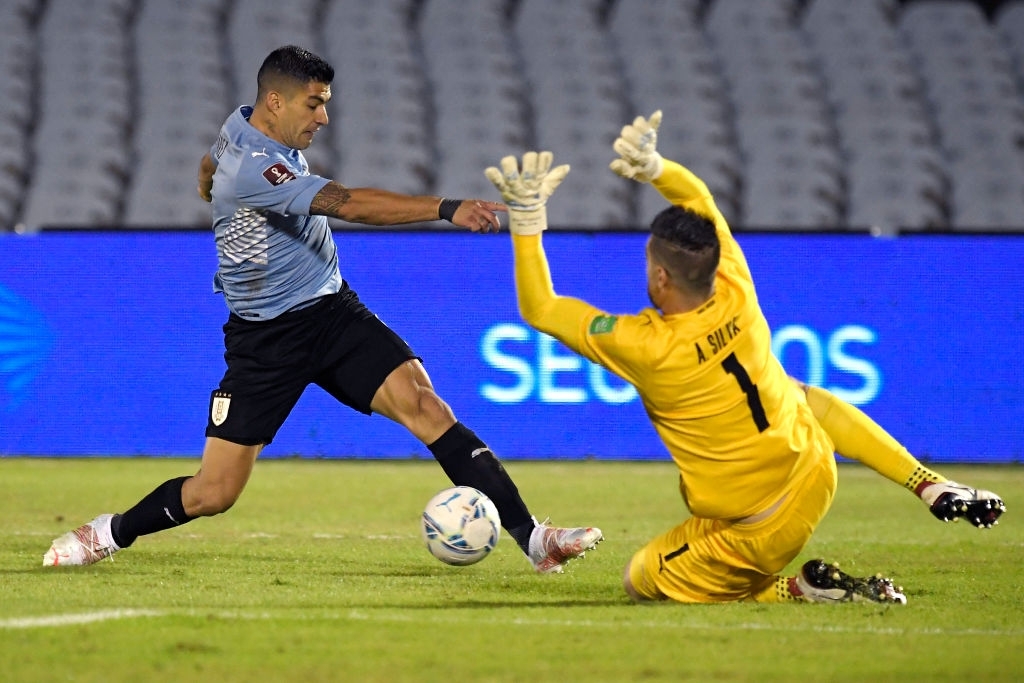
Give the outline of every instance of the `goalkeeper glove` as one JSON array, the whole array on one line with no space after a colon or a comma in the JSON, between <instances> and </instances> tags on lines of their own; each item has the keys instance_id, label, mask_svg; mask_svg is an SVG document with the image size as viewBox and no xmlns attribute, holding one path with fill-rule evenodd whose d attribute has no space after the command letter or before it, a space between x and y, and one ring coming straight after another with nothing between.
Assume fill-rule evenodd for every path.
<instances>
[{"instance_id":1,"label":"goalkeeper glove","mask_svg":"<svg viewBox=\"0 0 1024 683\"><path fill-rule=\"evenodd\" d=\"M540 233L548 227L545 206L547 200L569 172L570 167L566 164L551 168L553 156L549 151L524 153L521 172L515 156L505 156L500 163L501 168L489 167L483 172L499 191L508 208L509 228L512 233L520 235L532 235Z\"/></svg>"},{"instance_id":2,"label":"goalkeeper glove","mask_svg":"<svg viewBox=\"0 0 1024 683\"><path fill-rule=\"evenodd\" d=\"M663 168L663 157L656 151L657 131L662 119L662 110L657 110L647 119L638 115L632 123L623 127L619 136L613 144L613 150L621 156L610 163L611 170L621 177L641 182L650 182L661 175Z\"/></svg>"}]
</instances>

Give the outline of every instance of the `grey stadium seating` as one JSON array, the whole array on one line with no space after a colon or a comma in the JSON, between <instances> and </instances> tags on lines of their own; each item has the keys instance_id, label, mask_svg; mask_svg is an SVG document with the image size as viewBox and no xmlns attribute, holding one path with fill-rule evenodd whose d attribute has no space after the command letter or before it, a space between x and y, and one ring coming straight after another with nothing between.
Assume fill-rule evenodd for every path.
<instances>
[{"instance_id":1,"label":"grey stadium seating","mask_svg":"<svg viewBox=\"0 0 1024 683\"><path fill-rule=\"evenodd\" d=\"M731 107L720 66L701 27L698 15L701 3L697 0L652 0L642 3L617 3L612 6L608 23L626 79L631 110L627 120L634 114L648 115L660 107L665 118L658 134L663 149L670 149L707 183L724 215L732 222L738 222L742 165L733 127L730 123ZM629 190L635 194L638 222L648 222L664 205L664 201L652 187L629 184Z\"/></svg>"},{"instance_id":2,"label":"grey stadium seating","mask_svg":"<svg viewBox=\"0 0 1024 683\"><path fill-rule=\"evenodd\" d=\"M1001 229L1020 222L1024 211L1024 103L1013 69L1011 56L978 5L967 0L930 1L909 4L900 16L900 24L923 78L930 111L939 130L944 162L950 176L950 222L965 229Z\"/></svg>"},{"instance_id":3,"label":"grey stadium seating","mask_svg":"<svg viewBox=\"0 0 1024 683\"><path fill-rule=\"evenodd\" d=\"M529 139L527 84L518 65L513 36L506 28L505 0L479 0L469 3L459 0L433 0L422 7L418 17L418 28L424 54L425 76L433 97L433 143L435 147L435 186L439 192L458 192L465 196L488 197L493 195L493 188L483 175L482 168L496 164L501 157L523 151Z\"/></svg>"},{"instance_id":4,"label":"grey stadium seating","mask_svg":"<svg viewBox=\"0 0 1024 683\"><path fill-rule=\"evenodd\" d=\"M34 81L31 75L36 69L31 31L32 16L30 3L21 3L29 7L20 7L15 3L0 3L0 24L9 28L12 37L0 42L0 63L4 68L0 69L0 137L0 230L6 225L12 225L17 219L22 197L26 190L30 163L27 132L32 122L32 95Z\"/></svg>"},{"instance_id":5,"label":"grey stadium seating","mask_svg":"<svg viewBox=\"0 0 1024 683\"><path fill-rule=\"evenodd\" d=\"M133 29L136 83L135 133L133 139L132 183L122 220L131 226L161 228L170 225L200 225L209 221L209 207L197 196L195 178L199 155L211 144L211 132L218 128L235 100L223 88L230 69L220 55L220 39L216 31L218 18L224 10L224 0L210 0L172 4L157 0L146 0L136 10Z\"/></svg>"},{"instance_id":6,"label":"grey stadium seating","mask_svg":"<svg viewBox=\"0 0 1024 683\"><path fill-rule=\"evenodd\" d=\"M382 0L372 3L328 3L322 16L323 55L335 66L336 73L331 110L334 122L323 131L333 135L336 177L350 186L378 186L402 192L421 193L433 186L433 144L428 126L430 113L429 93L415 48L412 9L415 3L408 0Z\"/></svg>"},{"instance_id":7,"label":"grey stadium seating","mask_svg":"<svg viewBox=\"0 0 1024 683\"><path fill-rule=\"evenodd\" d=\"M297 43L325 56L336 68L330 123L307 153L312 170L353 186L377 186L410 193L497 197L481 171L507 154L545 147L574 168L548 210L553 229L642 229L664 203L654 190L619 179L608 170L613 138L633 116L664 110L659 148L704 178L728 220L737 228L905 231L992 231L1024 229L1024 0L373 0L293 0L284 11L280 0L0 0L0 230L30 230L42 227L196 227L209 223L209 209L195 194L196 165L232 108L253 101L256 71L265 54L279 45Z\"/></svg>"},{"instance_id":8,"label":"grey stadium seating","mask_svg":"<svg viewBox=\"0 0 1024 683\"><path fill-rule=\"evenodd\" d=\"M805 12L801 22L825 80L827 94L834 116L845 163L847 190L845 223L854 226L875 226L889 230L896 228L920 230L946 226L949 212L943 198L947 193L948 179L940 157L937 132L928 118L923 85L913 66L912 57L894 22L899 10L895 0L871 0L851 3L844 0L816 0Z\"/></svg>"}]
</instances>

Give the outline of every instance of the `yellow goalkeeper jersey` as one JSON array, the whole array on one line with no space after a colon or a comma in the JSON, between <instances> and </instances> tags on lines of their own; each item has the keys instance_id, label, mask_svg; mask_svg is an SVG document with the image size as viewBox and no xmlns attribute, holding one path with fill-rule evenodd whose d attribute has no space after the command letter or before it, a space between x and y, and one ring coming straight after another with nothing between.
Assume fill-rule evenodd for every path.
<instances>
[{"instance_id":1,"label":"yellow goalkeeper jersey","mask_svg":"<svg viewBox=\"0 0 1024 683\"><path fill-rule=\"evenodd\" d=\"M721 260L716 276L714 295L696 311L665 316L651 307L631 315L612 315L576 298L556 295L540 236L513 236L517 293L522 317L532 326L635 385L649 417L679 469L683 496L692 515L712 519L740 519L763 511L785 494L789 483L801 477L823 457L833 457L833 445L814 417L801 390L791 381L771 350L770 329L759 305L746 259L703 181L675 162L665 160L664 172L654 184L668 201L706 216L714 222L721 242Z\"/></svg>"}]
</instances>

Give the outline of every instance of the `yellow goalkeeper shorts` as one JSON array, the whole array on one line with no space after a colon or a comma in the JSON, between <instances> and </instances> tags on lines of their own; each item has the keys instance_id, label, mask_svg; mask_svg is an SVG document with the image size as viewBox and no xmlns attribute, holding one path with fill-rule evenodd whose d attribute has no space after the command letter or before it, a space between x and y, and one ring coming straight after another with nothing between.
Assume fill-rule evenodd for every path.
<instances>
[{"instance_id":1,"label":"yellow goalkeeper shorts","mask_svg":"<svg viewBox=\"0 0 1024 683\"><path fill-rule=\"evenodd\" d=\"M830 452L805 477L790 488L776 511L763 520L747 524L691 517L675 528L655 538L634 555L629 565L629 580L638 594L653 601L667 599L687 603L729 602L747 599L768 587L782 570L799 554L830 507L836 489L837 477L835 458Z\"/></svg>"}]
</instances>

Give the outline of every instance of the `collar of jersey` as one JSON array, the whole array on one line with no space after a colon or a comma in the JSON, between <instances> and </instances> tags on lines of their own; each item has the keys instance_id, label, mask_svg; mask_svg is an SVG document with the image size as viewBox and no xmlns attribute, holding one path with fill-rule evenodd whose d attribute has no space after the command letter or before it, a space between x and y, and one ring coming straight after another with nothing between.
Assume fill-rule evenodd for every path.
<instances>
[{"instance_id":1,"label":"collar of jersey","mask_svg":"<svg viewBox=\"0 0 1024 683\"><path fill-rule=\"evenodd\" d=\"M289 158L296 150L282 143L267 136L252 125L249 120L253 112L253 107L249 105L243 105L235 112L241 119L241 127L245 143L252 146L264 145L268 152L275 152Z\"/></svg>"}]
</instances>

